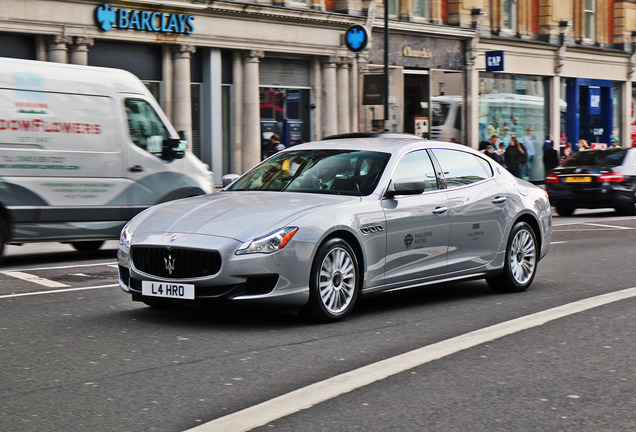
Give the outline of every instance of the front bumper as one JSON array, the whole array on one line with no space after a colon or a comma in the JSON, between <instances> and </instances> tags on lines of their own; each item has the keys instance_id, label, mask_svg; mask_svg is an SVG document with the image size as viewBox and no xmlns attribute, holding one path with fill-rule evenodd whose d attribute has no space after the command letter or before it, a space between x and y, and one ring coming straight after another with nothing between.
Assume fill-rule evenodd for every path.
<instances>
[{"instance_id":1,"label":"front bumper","mask_svg":"<svg viewBox=\"0 0 636 432\"><path fill-rule=\"evenodd\" d=\"M193 284L195 288L195 300L163 299L161 300L191 303L202 303L225 300L269 304L283 306L302 306L307 303L309 296L309 277L314 249L313 244L292 241L283 250L270 254L235 255L235 251L241 244L235 240L223 237L192 234L175 241L164 235L149 235L144 238L136 238L132 247L151 246L173 250L181 248L200 250L216 250L222 259L218 271L210 275L199 277L185 277L175 278L158 276L141 271L131 260L130 249L120 246L118 254L119 284L122 290L132 295L134 301L147 299L142 294L142 281L148 281L175 284Z\"/></svg>"}]
</instances>

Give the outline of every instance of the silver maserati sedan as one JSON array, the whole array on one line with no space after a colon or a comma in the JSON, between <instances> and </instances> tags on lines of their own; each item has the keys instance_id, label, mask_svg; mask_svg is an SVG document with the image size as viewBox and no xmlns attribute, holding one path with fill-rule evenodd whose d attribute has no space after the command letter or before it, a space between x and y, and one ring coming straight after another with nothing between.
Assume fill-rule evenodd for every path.
<instances>
[{"instance_id":1,"label":"silver maserati sedan","mask_svg":"<svg viewBox=\"0 0 636 432\"><path fill-rule=\"evenodd\" d=\"M534 279L540 259L547 254L551 237L551 211L546 191L513 176L488 157L466 146L426 140L404 134L378 134L361 137L345 137L298 145L275 154L240 177L225 177L226 186L220 192L156 205L135 216L122 230L118 252L119 286L134 299L155 307L221 301L250 303L294 308L314 320L325 322L339 321L351 312L358 298L378 293L482 277L494 291L517 292L526 290Z\"/></svg>"}]
</instances>

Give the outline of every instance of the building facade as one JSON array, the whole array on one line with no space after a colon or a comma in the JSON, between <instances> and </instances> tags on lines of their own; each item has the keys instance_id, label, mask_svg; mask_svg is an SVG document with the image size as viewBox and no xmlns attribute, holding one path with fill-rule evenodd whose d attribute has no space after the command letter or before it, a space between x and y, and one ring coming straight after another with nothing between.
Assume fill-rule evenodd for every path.
<instances>
[{"instance_id":1,"label":"building facade","mask_svg":"<svg viewBox=\"0 0 636 432\"><path fill-rule=\"evenodd\" d=\"M195 154L212 167L218 186L224 173L241 173L261 160L262 145L275 132L286 146L335 134L383 129L460 142L476 147L495 131L505 140L515 133L539 155L545 137L576 143L580 137L597 144L610 143L614 134L623 146L631 146L636 136L636 125L632 112L636 3L626 0L388 0L388 38L385 42L384 2L369 0L137 1L102 1L0 0L0 56L121 68L133 72L150 88L175 126L186 135ZM344 34L353 23L367 27L371 42L363 52L350 52L344 44ZM543 179L540 160L526 174L532 181ZM384 98L385 71L389 76L389 95Z\"/></svg>"}]
</instances>

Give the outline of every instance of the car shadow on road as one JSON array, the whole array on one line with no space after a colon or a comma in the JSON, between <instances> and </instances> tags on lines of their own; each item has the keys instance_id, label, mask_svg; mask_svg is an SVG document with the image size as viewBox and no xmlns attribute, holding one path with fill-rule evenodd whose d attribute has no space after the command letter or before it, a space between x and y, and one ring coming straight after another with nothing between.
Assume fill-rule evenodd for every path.
<instances>
[{"instance_id":1,"label":"car shadow on road","mask_svg":"<svg viewBox=\"0 0 636 432\"><path fill-rule=\"evenodd\" d=\"M140 307L124 312L139 321L152 325L176 327L227 329L267 329L309 327L323 325L306 319L295 309L279 309L231 304L215 304L203 306L181 306L161 308L145 306L141 303L134 303ZM345 322L368 318L375 315L395 314L428 306L493 296L503 294L495 294L484 281L468 281L422 287L379 295L360 299L349 317L345 318Z\"/></svg>"}]
</instances>

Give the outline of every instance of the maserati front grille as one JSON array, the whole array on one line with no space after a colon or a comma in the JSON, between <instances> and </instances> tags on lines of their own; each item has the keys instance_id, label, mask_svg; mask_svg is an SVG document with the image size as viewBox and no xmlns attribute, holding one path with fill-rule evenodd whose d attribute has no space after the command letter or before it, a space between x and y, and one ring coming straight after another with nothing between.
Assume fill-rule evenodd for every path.
<instances>
[{"instance_id":1,"label":"maserati front grille","mask_svg":"<svg viewBox=\"0 0 636 432\"><path fill-rule=\"evenodd\" d=\"M216 274L220 270L221 264L221 255L216 251L178 248L174 248L147 246L133 246L131 250L131 255L133 266L138 270L142 272L156 277L177 279L203 277Z\"/></svg>"}]
</instances>

